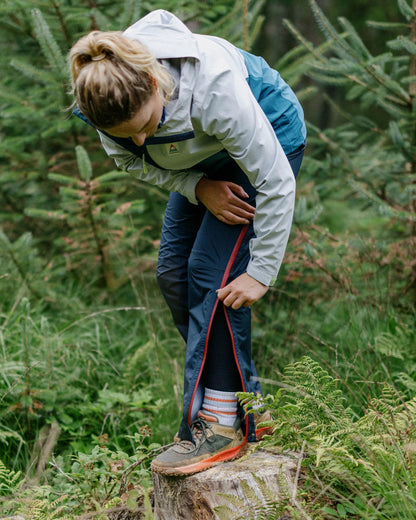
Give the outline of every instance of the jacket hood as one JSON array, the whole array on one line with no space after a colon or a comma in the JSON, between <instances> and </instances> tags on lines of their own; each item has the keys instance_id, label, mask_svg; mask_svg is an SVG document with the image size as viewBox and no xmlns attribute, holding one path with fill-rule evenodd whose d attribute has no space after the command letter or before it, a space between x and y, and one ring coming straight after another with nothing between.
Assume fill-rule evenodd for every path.
<instances>
[{"instance_id":1,"label":"jacket hood","mask_svg":"<svg viewBox=\"0 0 416 520\"><path fill-rule=\"evenodd\" d=\"M127 37L141 41L159 59L190 57L198 58L199 54L197 48L196 40L192 32L174 15L167 11L159 9L152 12L147 15L125 30L123 34Z\"/></svg>"},{"instance_id":2,"label":"jacket hood","mask_svg":"<svg viewBox=\"0 0 416 520\"><path fill-rule=\"evenodd\" d=\"M164 10L157 10L150 13L125 30L123 35L128 38L137 40L148 48L150 52L169 69L169 64L162 61L177 58L186 58L181 65L179 84L177 88L178 97L170 101L166 107L165 120L162 126L148 143L155 142L159 136L168 136L177 135L179 141L182 136L194 131L191 119L191 112L193 93L199 66L199 52L196 37L174 14Z\"/></svg>"}]
</instances>

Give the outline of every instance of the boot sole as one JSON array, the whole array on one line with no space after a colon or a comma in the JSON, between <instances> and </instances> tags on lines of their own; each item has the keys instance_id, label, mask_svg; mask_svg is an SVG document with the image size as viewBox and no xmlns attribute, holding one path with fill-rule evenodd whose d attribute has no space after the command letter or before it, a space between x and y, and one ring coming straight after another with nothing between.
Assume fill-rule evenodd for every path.
<instances>
[{"instance_id":1,"label":"boot sole","mask_svg":"<svg viewBox=\"0 0 416 520\"><path fill-rule=\"evenodd\" d=\"M206 470L219 463L222 462L235 460L241 457L245 452L244 448L248 442L245 441L244 443L219 453L207 459L188 465L177 467L158 466L152 463L151 468L152 472L169 476L185 476L197 473Z\"/></svg>"},{"instance_id":2,"label":"boot sole","mask_svg":"<svg viewBox=\"0 0 416 520\"><path fill-rule=\"evenodd\" d=\"M273 431L273 428L266 426L262 428L260 428L255 430L256 440L256 441L260 441L261 440L267 435L272 435Z\"/></svg>"}]
</instances>

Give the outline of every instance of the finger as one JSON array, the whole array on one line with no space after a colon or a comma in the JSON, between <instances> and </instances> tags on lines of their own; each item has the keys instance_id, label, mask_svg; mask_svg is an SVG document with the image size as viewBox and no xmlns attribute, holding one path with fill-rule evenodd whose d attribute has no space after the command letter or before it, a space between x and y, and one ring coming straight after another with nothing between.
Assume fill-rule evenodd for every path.
<instances>
[{"instance_id":1,"label":"finger","mask_svg":"<svg viewBox=\"0 0 416 520\"><path fill-rule=\"evenodd\" d=\"M238 198L234 198L236 199L228 201L227 209L241 216L244 216L251 219L254 218L256 212L256 208Z\"/></svg>"},{"instance_id":2,"label":"finger","mask_svg":"<svg viewBox=\"0 0 416 520\"><path fill-rule=\"evenodd\" d=\"M237 298L232 305L231 304L232 309L237 310L243 305L244 301L242 298Z\"/></svg>"},{"instance_id":3,"label":"finger","mask_svg":"<svg viewBox=\"0 0 416 520\"><path fill-rule=\"evenodd\" d=\"M228 285L218 290L217 289L217 294L218 298L222 301L225 306L231 306L237 298L239 296L233 290L232 286Z\"/></svg>"},{"instance_id":4,"label":"finger","mask_svg":"<svg viewBox=\"0 0 416 520\"><path fill-rule=\"evenodd\" d=\"M226 287L218 289L216 292L217 294L217 296L222 302L224 298L231 292L229 288L226 285Z\"/></svg>"},{"instance_id":5,"label":"finger","mask_svg":"<svg viewBox=\"0 0 416 520\"><path fill-rule=\"evenodd\" d=\"M255 209L250 206L247 208L244 206L233 205L225 209L231 212L237 216L245 218L253 219L255 215Z\"/></svg>"},{"instance_id":6,"label":"finger","mask_svg":"<svg viewBox=\"0 0 416 520\"><path fill-rule=\"evenodd\" d=\"M245 224L249 224L251 220L251 219L240 217L232 213L227 213L227 216L224 215L224 222L231 225Z\"/></svg>"},{"instance_id":7,"label":"finger","mask_svg":"<svg viewBox=\"0 0 416 520\"><path fill-rule=\"evenodd\" d=\"M230 211L222 211L221 213L215 214L215 217L222 222L223 222L229 225L245 224L249 224L251 220L237 215Z\"/></svg>"},{"instance_id":8,"label":"finger","mask_svg":"<svg viewBox=\"0 0 416 520\"><path fill-rule=\"evenodd\" d=\"M231 182L227 182L227 186L235 193L241 197L246 198L250 197L249 196L243 188L239 185L235 183Z\"/></svg>"},{"instance_id":9,"label":"finger","mask_svg":"<svg viewBox=\"0 0 416 520\"><path fill-rule=\"evenodd\" d=\"M224 305L227 307L230 307L234 308L234 305L238 298L236 295L231 293L227 297L222 300Z\"/></svg>"},{"instance_id":10,"label":"finger","mask_svg":"<svg viewBox=\"0 0 416 520\"><path fill-rule=\"evenodd\" d=\"M255 207L250 204L250 203L245 201L241 199L241 197L232 190L230 190L227 199L228 197L228 203L232 204L238 207L243 208L247 211L255 213ZM248 195L245 193L244 191L245 195Z\"/></svg>"}]
</instances>

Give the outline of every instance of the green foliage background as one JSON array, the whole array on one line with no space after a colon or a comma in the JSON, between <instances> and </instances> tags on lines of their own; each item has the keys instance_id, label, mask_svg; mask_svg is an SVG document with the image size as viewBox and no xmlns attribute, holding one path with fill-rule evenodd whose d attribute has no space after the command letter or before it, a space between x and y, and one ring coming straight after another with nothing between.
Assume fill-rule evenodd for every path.
<instances>
[{"instance_id":1,"label":"green foliage background","mask_svg":"<svg viewBox=\"0 0 416 520\"><path fill-rule=\"evenodd\" d=\"M171 442L180 417L184 346L158 290L154 275L160 228L167 194L117 170L101 149L94 132L70 115L71 98L66 58L70 46L90 29L119 30L154 8L171 9L194 30L225 37L241 47L265 50L267 27L276 22L264 16L279 7L279 57L269 50L269 57L302 100L308 125L308 148L299 178L296 213L290 242L278 282L253 309L253 351L269 407L275 412L276 435L269 441L308 451L301 503L284 502L295 518L416 518L411 496L416 481L414 456L416 368L415 309L416 272L415 245L416 115L416 7L407 0L399 0L387 9L374 3L354 19L339 17L333 2L326 9L316 0L272 3L260 0L174 1L5 0L0 7L0 109L0 227L0 512L43 518L76 518L124 506L139 508L145 518L151 518L149 462L161 445ZM305 387L305 380L329 383L319 395ZM365 441L362 452L350 432L357 430ZM367 486L355 503L349 496L365 482ZM379 421L371 437L371 420L378 412ZM295 397L276 390L289 384ZM378 468L374 452L384 453ZM330 422L324 411L337 409ZM392 427L387 412L401 423ZM305 397L305 392L314 396L315 408ZM394 480L396 493L386 492ZM386 460L393 472L387 479ZM348 452L348 466L340 459Z\"/></svg>"}]
</instances>

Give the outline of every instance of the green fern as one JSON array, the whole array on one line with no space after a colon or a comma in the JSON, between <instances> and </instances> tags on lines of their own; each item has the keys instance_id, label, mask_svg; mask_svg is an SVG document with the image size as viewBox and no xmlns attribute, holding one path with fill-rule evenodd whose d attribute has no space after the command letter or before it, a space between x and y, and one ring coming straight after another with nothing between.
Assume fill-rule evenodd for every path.
<instances>
[{"instance_id":1,"label":"green fern","mask_svg":"<svg viewBox=\"0 0 416 520\"><path fill-rule=\"evenodd\" d=\"M244 495L244 499L233 494L224 493L218 494L228 502L214 508L219 520L278 520L284 512L288 512L292 510L289 498L288 484L286 478L283 474L278 474L277 479L279 484L280 496L276 496L270 489L266 482L254 474L251 474L257 486L252 486L244 481L240 480L240 485Z\"/></svg>"},{"instance_id":2,"label":"green fern","mask_svg":"<svg viewBox=\"0 0 416 520\"><path fill-rule=\"evenodd\" d=\"M72 517L67 514L67 508L64 502L68 501L68 497L64 495L56 499L51 501L48 496L48 490L40 488L36 490L34 495L30 496L23 501L23 505L15 512L21 515L25 518L29 518L32 520L68 520Z\"/></svg>"},{"instance_id":3,"label":"green fern","mask_svg":"<svg viewBox=\"0 0 416 520\"><path fill-rule=\"evenodd\" d=\"M14 493L18 490L22 483L22 476L20 471L16 472L7 468L0 458L0 496L5 495L9 495Z\"/></svg>"},{"instance_id":4,"label":"green fern","mask_svg":"<svg viewBox=\"0 0 416 520\"><path fill-rule=\"evenodd\" d=\"M371 518L414 518L408 514L416 495L416 460L414 456L416 443L416 398L408 400L395 388L385 385L379 397L370 401L362 417L356 417L346 405L336 379L332 377L311 358L305 357L286 368L281 383L282 387L275 396L267 396L260 401L269 408L275 418L272 435L265 438L259 446L275 446L281 449L306 447L305 453L307 457L305 463L319 480L318 489L326 483L334 493L333 497L336 502L338 491L344 497L348 496L346 489L353 495L358 494L367 505L367 512L372 514ZM252 406L259 403L259 396L241 394L242 403L249 412ZM348 502L348 507L356 510L357 506ZM401 497L400 503L394 499L395 495Z\"/></svg>"}]
</instances>

